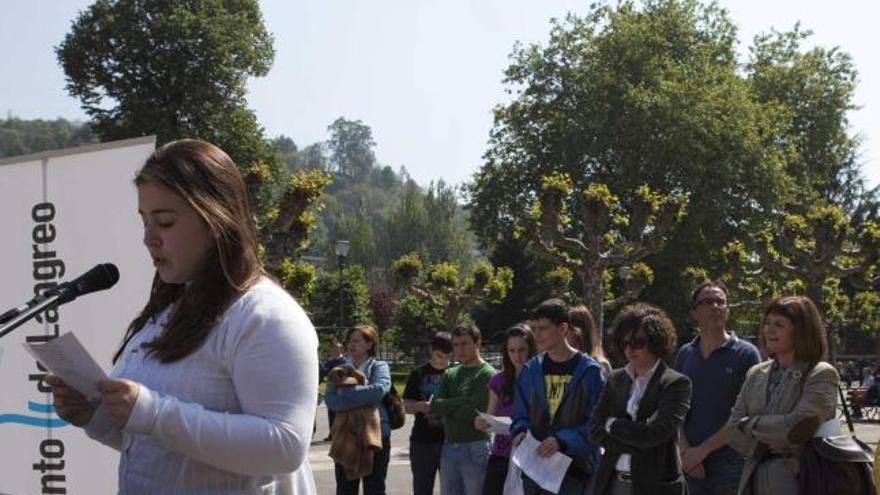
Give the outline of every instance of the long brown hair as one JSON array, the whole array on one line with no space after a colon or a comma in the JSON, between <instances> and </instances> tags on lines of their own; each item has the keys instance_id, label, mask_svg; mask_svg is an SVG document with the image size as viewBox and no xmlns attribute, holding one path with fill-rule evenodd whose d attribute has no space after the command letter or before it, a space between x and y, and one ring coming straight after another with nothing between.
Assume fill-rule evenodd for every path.
<instances>
[{"instance_id":1,"label":"long brown hair","mask_svg":"<svg viewBox=\"0 0 880 495\"><path fill-rule=\"evenodd\" d=\"M522 338L526 343L529 350L529 358L533 357L536 353L536 345L534 335L530 327L522 323L520 323L506 329L502 357L504 376L504 381L501 387L502 396L508 400L512 401L514 397L514 386L517 378L515 366L510 358L507 348L508 342L513 338Z\"/></svg>"},{"instance_id":2,"label":"long brown hair","mask_svg":"<svg viewBox=\"0 0 880 495\"><path fill-rule=\"evenodd\" d=\"M149 321L173 303L174 307L165 327L156 339L145 346L165 364L185 358L201 346L228 306L253 284L263 272L258 258L257 241L245 185L237 166L225 152L212 144L197 140L185 139L168 143L155 151L135 177L135 186L151 183L162 185L177 194L193 208L212 232L216 242L199 274L188 285L164 283L156 272L148 302L137 317L130 323L122 345L113 358L114 363L118 360L125 345Z\"/></svg>"},{"instance_id":3,"label":"long brown hair","mask_svg":"<svg viewBox=\"0 0 880 495\"><path fill-rule=\"evenodd\" d=\"M592 315L586 306L581 304L569 308L569 319L572 326L580 329L581 350L594 358L605 358L600 339L598 334L598 330Z\"/></svg>"}]
</instances>

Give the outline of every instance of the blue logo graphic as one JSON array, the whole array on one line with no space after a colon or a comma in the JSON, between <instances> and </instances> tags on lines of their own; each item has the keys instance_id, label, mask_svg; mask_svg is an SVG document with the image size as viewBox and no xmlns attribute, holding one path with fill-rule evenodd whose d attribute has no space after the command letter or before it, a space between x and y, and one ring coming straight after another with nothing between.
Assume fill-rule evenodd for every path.
<instances>
[{"instance_id":1,"label":"blue logo graphic","mask_svg":"<svg viewBox=\"0 0 880 495\"><path fill-rule=\"evenodd\" d=\"M47 417L41 417L18 414L0 414L0 425L7 423L46 428L58 428L66 426L68 423L62 419ZM54 406L51 404L28 401L28 410L35 413L50 414L55 414Z\"/></svg>"}]
</instances>

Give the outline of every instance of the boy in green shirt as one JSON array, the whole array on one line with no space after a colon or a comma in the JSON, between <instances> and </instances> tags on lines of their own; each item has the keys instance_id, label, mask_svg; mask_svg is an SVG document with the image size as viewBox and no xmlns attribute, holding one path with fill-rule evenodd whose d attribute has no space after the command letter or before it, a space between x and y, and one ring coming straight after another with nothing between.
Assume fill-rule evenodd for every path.
<instances>
[{"instance_id":1,"label":"boy in green shirt","mask_svg":"<svg viewBox=\"0 0 880 495\"><path fill-rule=\"evenodd\" d=\"M490 452L489 434L476 429L473 425L477 410L486 411L488 403L488 381L495 372L494 368L483 360L480 355L481 335L477 327L470 325L460 325L452 331L453 351L460 364L447 370L441 378L430 406L430 414L443 417L445 428L445 442L442 450L440 467L441 495L481 495L483 479Z\"/></svg>"}]
</instances>

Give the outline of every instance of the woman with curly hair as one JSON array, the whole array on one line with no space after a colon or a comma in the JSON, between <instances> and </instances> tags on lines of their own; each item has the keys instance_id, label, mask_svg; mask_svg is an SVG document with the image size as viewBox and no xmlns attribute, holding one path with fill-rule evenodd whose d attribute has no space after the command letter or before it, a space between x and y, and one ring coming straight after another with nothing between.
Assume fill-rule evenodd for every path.
<instances>
[{"instance_id":1,"label":"woman with curly hair","mask_svg":"<svg viewBox=\"0 0 880 495\"><path fill-rule=\"evenodd\" d=\"M615 349L627 359L627 365L612 372L595 409L591 426L591 440L605 449L595 477L594 495L681 495L685 489L677 445L678 430L690 406L691 383L689 379L666 365L662 360L672 353L676 344L676 331L671 321L664 311L650 304L638 303L625 307L615 320L611 331Z\"/></svg>"}]
</instances>

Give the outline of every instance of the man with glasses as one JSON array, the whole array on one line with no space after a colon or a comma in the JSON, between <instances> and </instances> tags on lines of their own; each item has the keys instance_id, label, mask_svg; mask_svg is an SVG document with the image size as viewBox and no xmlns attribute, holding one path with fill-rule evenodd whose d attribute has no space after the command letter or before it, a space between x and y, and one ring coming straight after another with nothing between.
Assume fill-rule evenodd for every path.
<instances>
[{"instance_id":1,"label":"man with glasses","mask_svg":"<svg viewBox=\"0 0 880 495\"><path fill-rule=\"evenodd\" d=\"M698 335L690 342L682 346L677 356L675 368L692 380L691 408L685 420L680 437L682 463L690 493L694 495L736 495L743 465L743 458L727 445L722 431L749 369L761 360L756 347L727 330L726 325L729 315L728 289L721 281L707 281L697 287L691 295L690 317L699 329Z\"/></svg>"}]
</instances>

